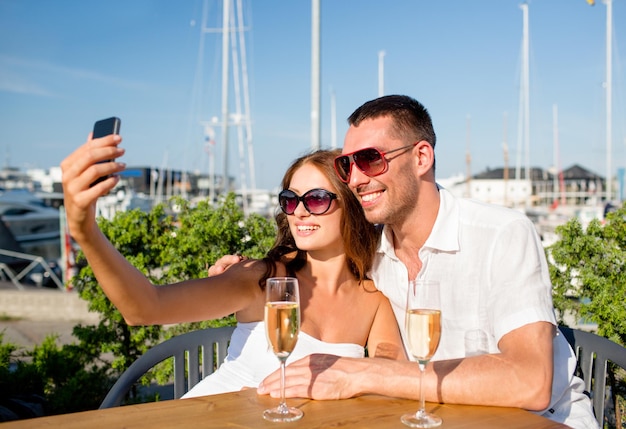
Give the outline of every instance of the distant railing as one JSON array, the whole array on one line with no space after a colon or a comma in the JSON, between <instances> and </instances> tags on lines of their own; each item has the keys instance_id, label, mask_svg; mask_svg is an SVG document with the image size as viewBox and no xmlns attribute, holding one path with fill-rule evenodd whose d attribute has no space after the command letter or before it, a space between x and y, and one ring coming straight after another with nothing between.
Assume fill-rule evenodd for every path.
<instances>
[{"instance_id":1,"label":"distant railing","mask_svg":"<svg viewBox=\"0 0 626 429\"><path fill-rule=\"evenodd\" d=\"M22 269L16 274L7 263L0 263L0 278L9 279L18 289L23 290L24 288L20 281L21 280L38 266L42 267L43 273L33 273L31 277L39 287L41 286L45 277L47 277L56 284L59 289L63 290L64 286L62 282L42 257L8 250L6 249L0 249L0 254L14 258L18 260L31 261L27 266Z\"/></svg>"}]
</instances>

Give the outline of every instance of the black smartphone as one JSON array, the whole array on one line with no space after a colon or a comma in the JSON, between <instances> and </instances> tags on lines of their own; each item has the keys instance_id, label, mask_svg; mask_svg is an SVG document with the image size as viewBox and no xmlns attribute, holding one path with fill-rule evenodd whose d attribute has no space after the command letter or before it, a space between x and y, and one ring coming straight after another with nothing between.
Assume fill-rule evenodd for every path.
<instances>
[{"instance_id":1,"label":"black smartphone","mask_svg":"<svg viewBox=\"0 0 626 429\"><path fill-rule=\"evenodd\" d=\"M111 117L109 118L100 120L95 122L93 130L93 139L104 137L108 135L115 134L119 134L120 129L121 125L121 120L116 117ZM99 178L89 186L93 186L99 183L109 177L108 175ZM108 160L102 161L100 162L110 162L114 160L112 159Z\"/></svg>"}]
</instances>

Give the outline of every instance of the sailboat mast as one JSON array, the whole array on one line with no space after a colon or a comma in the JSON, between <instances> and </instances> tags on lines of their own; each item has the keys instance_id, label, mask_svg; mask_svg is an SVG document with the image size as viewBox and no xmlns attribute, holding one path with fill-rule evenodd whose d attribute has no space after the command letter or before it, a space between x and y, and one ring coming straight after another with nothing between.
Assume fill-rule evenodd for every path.
<instances>
[{"instance_id":1,"label":"sailboat mast","mask_svg":"<svg viewBox=\"0 0 626 429\"><path fill-rule=\"evenodd\" d=\"M530 128L529 90L529 34L528 11L528 4L524 2L521 6L523 13L523 67L522 74L524 94L524 103L523 107L524 111L524 135L525 167L525 179L530 181L530 158L529 154L530 144L529 132Z\"/></svg>"},{"instance_id":2,"label":"sailboat mast","mask_svg":"<svg viewBox=\"0 0 626 429\"><path fill-rule=\"evenodd\" d=\"M504 205L508 207L508 193L509 168L508 164L509 158L509 154L507 140L507 114L505 111L503 114L503 141L502 145L503 153L504 165L503 176L504 188L503 197Z\"/></svg>"},{"instance_id":3,"label":"sailboat mast","mask_svg":"<svg viewBox=\"0 0 626 429\"><path fill-rule=\"evenodd\" d=\"M311 53L311 140L311 149L316 150L320 148L320 101L321 97L320 90L320 0L311 0L312 10L312 27L311 34L312 38Z\"/></svg>"},{"instance_id":4,"label":"sailboat mast","mask_svg":"<svg viewBox=\"0 0 626 429\"><path fill-rule=\"evenodd\" d=\"M228 141L229 135L228 131L229 127L228 101L229 71L229 51L230 39L229 35L230 29L230 0L223 0L223 17L222 40L222 102L221 106L222 122L223 157L223 173L222 192L228 192Z\"/></svg>"},{"instance_id":5,"label":"sailboat mast","mask_svg":"<svg viewBox=\"0 0 626 429\"><path fill-rule=\"evenodd\" d=\"M559 182L558 184L559 161L559 150L558 127L558 108L557 104L553 104L553 169L553 193L552 202L557 200L558 190Z\"/></svg>"},{"instance_id":6,"label":"sailboat mast","mask_svg":"<svg viewBox=\"0 0 626 429\"><path fill-rule=\"evenodd\" d=\"M605 0L607 9L606 22L606 147L606 166L607 170L606 185L606 201L609 202L612 198L612 153L612 67L612 0Z\"/></svg>"},{"instance_id":7,"label":"sailboat mast","mask_svg":"<svg viewBox=\"0 0 626 429\"><path fill-rule=\"evenodd\" d=\"M336 98L334 89L331 88L331 119L331 148L333 149L337 148L337 131L336 108Z\"/></svg>"},{"instance_id":8,"label":"sailboat mast","mask_svg":"<svg viewBox=\"0 0 626 429\"><path fill-rule=\"evenodd\" d=\"M235 96L235 112L232 118L232 124L236 126L239 156L240 182L242 197L242 202L244 213L248 213L248 194L245 157L244 136L244 127L246 120L242 112L240 80L239 56L237 52L237 36L241 31L241 24L238 20L231 33L232 58L233 60L233 84ZM234 23L234 13L231 17ZM240 7L240 2L237 3Z\"/></svg>"},{"instance_id":9,"label":"sailboat mast","mask_svg":"<svg viewBox=\"0 0 626 429\"><path fill-rule=\"evenodd\" d=\"M467 175L466 182L466 193L465 198L471 198L471 157L470 146L471 124L471 116L467 114L466 123L466 177Z\"/></svg>"},{"instance_id":10,"label":"sailboat mast","mask_svg":"<svg viewBox=\"0 0 626 429\"><path fill-rule=\"evenodd\" d=\"M553 138L554 142L553 153L554 163L553 190L553 202L560 201L561 206L566 204L565 192L563 180L563 174L560 162L560 146L559 141L558 118L558 108L557 104L553 104Z\"/></svg>"},{"instance_id":11,"label":"sailboat mast","mask_svg":"<svg viewBox=\"0 0 626 429\"><path fill-rule=\"evenodd\" d=\"M378 52L378 96L381 97L384 95L384 58L386 54L384 50L382 50Z\"/></svg>"},{"instance_id":12,"label":"sailboat mast","mask_svg":"<svg viewBox=\"0 0 626 429\"><path fill-rule=\"evenodd\" d=\"M237 0L237 10L239 34L239 44L241 51L241 65L244 107L244 112L246 132L246 138L248 153L248 164L251 189L256 189L256 185L254 161L254 153L252 143L252 131L250 113L250 105L249 88L247 62L247 55L244 31L243 9L242 0Z\"/></svg>"}]
</instances>

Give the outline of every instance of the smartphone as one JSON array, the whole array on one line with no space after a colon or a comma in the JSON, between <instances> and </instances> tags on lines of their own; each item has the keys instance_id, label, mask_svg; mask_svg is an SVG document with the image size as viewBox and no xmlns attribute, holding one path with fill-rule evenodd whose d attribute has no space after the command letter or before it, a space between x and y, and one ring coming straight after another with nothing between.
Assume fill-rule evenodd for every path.
<instances>
[{"instance_id":1,"label":"smartphone","mask_svg":"<svg viewBox=\"0 0 626 429\"><path fill-rule=\"evenodd\" d=\"M120 129L121 125L121 120L116 117L111 117L109 118L100 120L95 122L93 130L93 139L104 137L108 135L115 134L119 134ZM98 179L89 186L93 186L99 183L109 177L109 175L98 178ZM103 161L99 163L106 162L110 162L114 160L112 159Z\"/></svg>"}]
</instances>

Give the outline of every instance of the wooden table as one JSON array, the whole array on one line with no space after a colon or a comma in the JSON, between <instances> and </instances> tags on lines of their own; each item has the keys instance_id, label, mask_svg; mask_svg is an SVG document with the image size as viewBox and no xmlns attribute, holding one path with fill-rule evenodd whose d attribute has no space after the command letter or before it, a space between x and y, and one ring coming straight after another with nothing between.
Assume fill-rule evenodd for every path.
<instances>
[{"instance_id":1,"label":"wooden table","mask_svg":"<svg viewBox=\"0 0 626 429\"><path fill-rule=\"evenodd\" d=\"M0 429L26 428L30 429L47 428L113 429L122 428L134 429L177 428L271 428L276 429L293 427L302 428L404 428L399 418L404 413L417 411L418 401L375 396L365 396L346 400L328 401L317 401L305 399L288 399L288 405L300 407L304 412L304 416L300 421L289 423L274 423L265 421L262 417L262 410L277 405L278 399L256 395L256 390L250 389L245 391L204 397L125 406L113 408L9 422L0 424ZM441 428L484 429L494 428L517 429L550 429L568 427L520 409L510 408L427 404L427 409L441 416L444 422Z\"/></svg>"}]
</instances>

